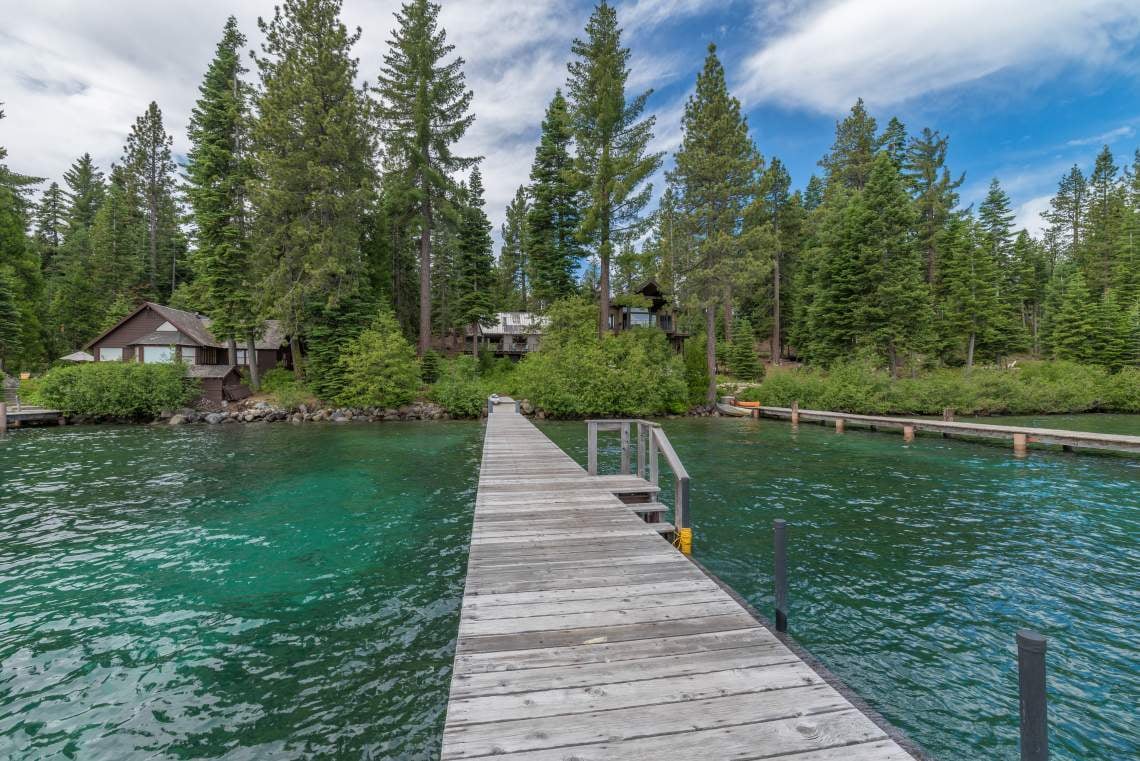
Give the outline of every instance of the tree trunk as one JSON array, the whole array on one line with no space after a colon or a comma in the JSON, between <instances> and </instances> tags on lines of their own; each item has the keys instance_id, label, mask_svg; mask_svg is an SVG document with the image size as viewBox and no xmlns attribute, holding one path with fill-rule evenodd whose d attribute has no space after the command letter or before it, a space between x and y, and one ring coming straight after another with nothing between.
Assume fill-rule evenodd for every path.
<instances>
[{"instance_id":1,"label":"tree trunk","mask_svg":"<svg viewBox=\"0 0 1140 761\"><path fill-rule=\"evenodd\" d=\"M773 325L770 352L770 358L773 365L780 366L782 350L781 343L781 313L780 308L781 288L780 256L778 250L774 257L774 264L773 279L774 287L773 310Z\"/></svg>"},{"instance_id":2,"label":"tree trunk","mask_svg":"<svg viewBox=\"0 0 1140 761\"><path fill-rule=\"evenodd\" d=\"M423 215L423 227L421 231L420 252L420 301L418 354L422 357L430 350L431 328L431 243L432 209L427 187L428 181L425 174L424 181L425 198L422 209Z\"/></svg>"},{"instance_id":3,"label":"tree trunk","mask_svg":"<svg viewBox=\"0 0 1140 761\"><path fill-rule=\"evenodd\" d=\"M247 359L250 375L250 384L251 390L256 394L259 390L261 381L257 355L255 335L252 332L247 335Z\"/></svg>"},{"instance_id":4,"label":"tree trunk","mask_svg":"<svg viewBox=\"0 0 1140 761\"><path fill-rule=\"evenodd\" d=\"M976 333L971 332L969 336L968 344L966 368L968 373L972 369L974 362L974 358L976 337Z\"/></svg>"},{"instance_id":5,"label":"tree trunk","mask_svg":"<svg viewBox=\"0 0 1140 761\"><path fill-rule=\"evenodd\" d=\"M237 344L235 338L231 337L228 341L228 364L233 365L237 365Z\"/></svg>"},{"instance_id":6,"label":"tree trunk","mask_svg":"<svg viewBox=\"0 0 1140 761\"><path fill-rule=\"evenodd\" d=\"M711 303L706 309L706 365L709 376L706 399L707 403L711 408L716 402L716 350L715 327L715 306Z\"/></svg>"},{"instance_id":7,"label":"tree trunk","mask_svg":"<svg viewBox=\"0 0 1140 761\"><path fill-rule=\"evenodd\" d=\"M304 377L301 352L299 340L297 336L291 336L289 340L291 361L292 360L295 377L298 381L302 381Z\"/></svg>"},{"instance_id":8,"label":"tree trunk","mask_svg":"<svg viewBox=\"0 0 1140 761\"><path fill-rule=\"evenodd\" d=\"M599 248L600 270L599 297L599 311L598 334L600 339L609 328L610 306L610 262L609 249L610 243L606 239ZM618 327L615 320L614 331Z\"/></svg>"},{"instance_id":9,"label":"tree trunk","mask_svg":"<svg viewBox=\"0 0 1140 761\"><path fill-rule=\"evenodd\" d=\"M898 370L899 364L897 351L893 341L888 344L888 353L890 369L890 373L892 380L896 380L898 377Z\"/></svg>"},{"instance_id":10,"label":"tree trunk","mask_svg":"<svg viewBox=\"0 0 1140 761\"><path fill-rule=\"evenodd\" d=\"M478 322L472 322L472 356L476 359L478 359L478 350L479 334L478 330L479 326Z\"/></svg>"},{"instance_id":11,"label":"tree trunk","mask_svg":"<svg viewBox=\"0 0 1140 761\"><path fill-rule=\"evenodd\" d=\"M732 343L733 335L733 313L732 290L731 286L727 286L725 290L723 310L724 312L724 333L726 342Z\"/></svg>"}]
</instances>

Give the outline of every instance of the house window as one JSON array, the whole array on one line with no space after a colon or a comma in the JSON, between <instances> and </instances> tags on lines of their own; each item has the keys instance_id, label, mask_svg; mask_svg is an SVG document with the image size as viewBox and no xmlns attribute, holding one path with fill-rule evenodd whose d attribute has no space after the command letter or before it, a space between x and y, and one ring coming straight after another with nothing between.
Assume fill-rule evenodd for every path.
<instances>
[{"instance_id":1,"label":"house window","mask_svg":"<svg viewBox=\"0 0 1140 761\"><path fill-rule=\"evenodd\" d=\"M119 347L99 347L98 354L99 361L123 361L123 348Z\"/></svg>"},{"instance_id":2,"label":"house window","mask_svg":"<svg viewBox=\"0 0 1140 761\"><path fill-rule=\"evenodd\" d=\"M236 364L241 365L248 365L248 349L236 349Z\"/></svg>"},{"instance_id":3,"label":"house window","mask_svg":"<svg viewBox=\"0 0 1140 761\"><path fill-rule=\"evenodd\" d=\"M143 363L173 363L175 354L173 347L145 346L143 349Z\"/></svg>"},{"instance_id":4,"label":"house window","mask_svg":"<svg viewBox=\"0 0 1140 761\"><path fill-rule=\"evenodd\" d=\"M630 308L629 321L631 326L653 326L653 317L647 308Z\"/></svg>"},{"instance_id":5,"label":"house window","mask_svg":"<svg viewBox=\"0 0 1140 761\"><path fill-rule=\"evenodd\" d=\"M185 364L190 365L197 364L197 356L195 347L187 347L185 346L181 348L181 361Z\"/></svg>"}]
</instances>

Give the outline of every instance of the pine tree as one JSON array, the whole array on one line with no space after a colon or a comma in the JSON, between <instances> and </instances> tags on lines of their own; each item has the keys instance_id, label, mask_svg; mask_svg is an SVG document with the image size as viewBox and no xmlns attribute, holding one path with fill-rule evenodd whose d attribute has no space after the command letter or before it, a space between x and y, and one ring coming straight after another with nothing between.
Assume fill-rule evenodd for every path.
<instances>
[{"instance_id":1,"label":"pine tree","mask_svg":"<svg viewBox=\"0 0 1140 761\"><path fill-rule=\"evenodd\" d=\"M169 298L177 284L177 262L181 241L176 179L176 169L171 150L173 139L165 130L162 113L157 104L152 101L144 114L136 119L124 149L122 166L134 186L147 222L146 265L147 280L151 293L159 299ZM165 287L165 274L169 275L169 288Z\"/></svg>"},{"instance_id":2,"label":"pine tree","mask_svg":"<svg viewBox=\"0 0 1140 761\"><path fill-rule=\"evenodd\" d=\"M42 269L46 272L53 268L62 244L65 228L65 201L64 194L57 182L52 182L42 195L36 210L35 222L36 226L36 236Z\"/></svg>"},{"instance_id":3,"label":"pine tree","mask_svg":"<svg viewBox=\"0 0 1140 761\"><path fill-rule=\"evenodd\" d=\"M547 109L530 174L532 205L527 215L526 231L527 247L533 275L532 287L534 298L544 308L554 301L572 294L575 289L575 271L585 252L576 235L581 221L579 210L580 195L573 183L573 162L569 147L573 138L568 106L559 89Z\"/></svg>"},{"instance_id":4,"label":"pine tree","mask_svg":"<svg viewBox=\"0 0 1140 761\"><path fill-rule=\"evenodd\" d=\"M861 311L860 320L887 358L892 376L897 377L905 356L924 350L930 337L930 288L924 283L922 261L910 233L913 222L913 212L898 168L887 153L883 152L876 158L864 192L855 202L856 208L864 212L860 217L865 225L867 271L874 285Z\"/></svg>"},{"instance_id":5,"label":"pine tree","mask_svg":"<svg viewBox=\"0 0 1140 761\"><path fill-rule=\"evenodd\" d=\"M1077 269L1063 282L1063 294L1056 315L1051 337L1051 346L1053 354L1056 358L1078 362L1088 361L1093 358L1089 343L1096 329L1096 323L1092 300L1082 273Z\"/></svg>"},{"instance_id":6,"label":"pine tree","mask_svg":"<svg viewBox=\"0 0 1140 761\"><path fill-rule=\"evenodd\" d=\"M723 66L716 55L715 45L710 45L703 69L698 75L695 92L687 101L682 122L684 133L669 179L677 190L679 209L692 238L696 255L690 276L695 284L695 294L705 311L706 357L710 379L706 400L711 406L716 400L715 314L717 304L724 301L733 281L743 271L746 254L753 250L755 230L742 231L744 212L757 193L757 175L761 167L761 159L749 136L747 123L738 100L728 93ZM725 309L725 320L731 319L731 310Z\"/></svg>"},{"instance_id":7,"label":"pine tree","mask_svg":"<svg viewBox=\"0 0 1140 761\"><path fill-rule=\"evenodd\" d=\"M773 158L761 181L761 191L756 203L760 206L760 212L764 223L770 226L774 246L772 254L771 337L771 360L774 365L781 365L784 324L782 320L782 292L787 273L783 264L795 244L794 237L798 231L794 229L798 222L795 207L789 194L791 178L783 164L778 158Z\"/></svg>"},{"instance_id":8,"label":"pine tree","mask_svg":"<svg viewBox=\"0 0 1140 761\"><path fill-rule=\"evenodd\" d=\"M102 202L105 192L105 182L103 173L95 166L90 154L85 153L75 161L63 176L68 189L69 204L66 222L69 233L79 229L89 230L94 223L96 214Z\"/></svg>"},{"instance_id":9,"label":"pine tree","mask_svg":"<svg viewBox=\"0 0 1140 761\"><path fill-rule=\"evenodd\" d=\"M255 356L255 339L260 330L256 316L251 268L252 260L246 192L253 175L248 152L248 86L240 79L246 70L241 63L241 50L247 41L238 29L235 17L230 16L199 90L200 96L193 110L189 127L189 135L192 145L187 158L188 193L197 230L196 273L205 286L206 307L212 318L211 331L218 339L230 341L231 351L238 340L244 338L249 358ZM260 386L257 363L250 361L249 366L253 390Z\"/></svg>"},{"instance_id":10,"label":"pine tree","mask_svg":"<svg viewBox=\"0 0 1140 761\"><path fill-rule=\"evenodd\" d=\"M330 320L352 320L365 308L338 309L342 301L351 302L360 297L362 227L374 184L372 161L375 150L368 123L368 97L356 87L357 63L349 54L360 33L349 34L339 17L340 0L284 0L269 21L258 19L265 38L261 55L256 58L261 84L252 132L257 180L251 186L251 198L257 217L254 239L254 252L270 314L281 320L290 339L295 371L301 376L300 340L310 329ZM361 322L323 326L334 334L350 336L364 328Z\"/></svg>"},{"instance_id":11,"label":"pine tree","mask_svg":"<svg viewBox=\"0 0 1140 761\"><path fill-rule=\"evenodd\" d=\"M1012 270L1009 280L1010 288L1010 298L1020 312L1022 327L1032 338L1031 347L1034 354L1041 354L1040 329L1044 291L1047 280L1045 259L1040 245L1023 229L1017 236L1013 245L1011 266Z\"/></svg>"},{"instance_id":12,"label":"pine tree","mask_svg":"<svg viewBox=\"0 0 1140 761\"><path fill-rule=\"evenodd\" d=\"M629 49L623 47L615 8L603 0L595 7L586 27L586 38L573 41L568 84L573 129L578 152L575 164L576 184L584 191L586 200L580 225L580 238L594 247L600 266L598 335L607 330L610 310L610 258L621 241L640 237L649 223L641 214L652 193L652 186L645 181L661 166L661 154L647 152L655 120L652 116L640 119L651 90L627 101L625 89L629 74Z\"/></svg>"},{"instance_id":13,"label":"pine tree","mask_svg":"<svg viewBox=\"0 0 1140 761\"><path fill-rule=\"evenodd\" d=\"M938 243L941 233L958 203L957 190L964 181L964 173L954 181L945 165L949 139L926 127L920 136L910 139L907 148L903 168L911 192L914 198L918 218L916 230L920 250L924 258L926 271L925 278L927 283L932 284L936 281L939 256Z\"/></svg>"},{"instance_id":14,"label":"pine tree","mask_svg":"<svg viewBox=\"0 0 1140 761\"><path fill-rule=\"evenodd\" d=\"M755 337L750 322L745 318L740 318L735 326L734 337L728 351L728 363L733 376L741 380L756 381L762 376L763 368L759 361L755 348Z\"/></svg>"},{"instance_id":15,"label":"pine tree","mask_svg":"<svg viewBox=\"0 0 1140 761\"><path fill-rule=\"evenodd\" d=\"M477 164L472 170L465 207L460 210L461 218L458 240L459 246L458 275L458 313L462 322L471 327L473 355L478 355L478 327L492 322L495 316L491 227L484 210L484 191L479 168Z\"/></svg>"},{"instance_id":16,"label":"pine tree","mask_svg":"<svg viewBox=\"0 0 1140 761\"><path fill-rule=\"evenodd\" d=\"M998 310L992 322L994 330L994 344L992 348L999 359L1007 353L1026 347L1026 335L1021 317L1021 306L1018 300L1014 280L1013 245L1013 221L1015 217L1009 197L1001 187L996 177L991 182L987 195L979 207L978 219L981 235L981 244L985 247L995 266L995 286L998 299Z\"/></svg>"},{"instance_id":17,"label":"pine tree","mask_svg":"<svg viewBox=\"0 0 1140 761\"><path fill-rule=\"evenodd\" d=\"M831 188L841 185L847 188L861 190L867 183L880 143L876 120L866 111L862 98L859 98L843 121L837 122L835 140L830 152L820 160L819 165L825 170L827 187Z\"/></svg>"},{"instance_id":18,"label":"pine tree","mask_svg":"<svg viewBox=\"0 0 1140 761\"><path fill-rule=\"evenodd\" d=\"M1063 253L1072 257L1080 246L1087 195L1087 183L1079 167L1074 165L1068 174L1063 177L1059 184L1057 192L1050 202L1050 209L1042 213L1042 217L1047 221L1055 233Z\"/></svg>"},{"instance_id":19,"label":"pine tree","mask_svg":"<svg viewBox=\"0 0 1140 761\"><path fill-rule=\"evenodd\" d=\"M530 249L527 233L527 220L530 210L526 187L520 186L506 210L504 222L501 227L502 245L497 266L497 292L495 300L504 311L527 311L530 305L531 269Z\"/></svg>"},{"instance_id":20,"label":"pine tree","mask_svg":"<svg viewBox=\"0 0 1140 761\"><path fill-rule=\"evenodd\" d=\"M1101 297L1095 308L1093 318L1094 331L1091 338L1089 356L1084 360L1102 365L1112 370L1119 370L1132 362L1131 339L1131 325L1128 312L1121 306L1112 290L1108 290Z\"/></svg>"},{"instance_id":21,"label":"pine tree","mask_svg":"<svg viewBox=\"0 0 1140 761\"><path fill-rule=\"evenodd\" d=\"M1119 167L1115 163L1112 153L1106 144L1098 155L1087 183L1087 208L1084 214L1083 242L1075 253L1083 269L1091 292L1099 295L1113 286L1114 258L1119 234L1124 222L1125 208L1125 192L1118 180Z\"/></svg>"},{"instance_id":22,"label":"pine tree","mask_svg":"<svg viewBox=\"0 0 1140 761\"><path fill-rule=\"evenodd\" d=\"M805 188L803 199L803 205L806 212L813 212L823 203L824 193L824 183L820 178L813 174L810 178Z\"/></svg>"},{"instance_id":23,"label":"pine tree","mask_svg":"<svg viewBox=\"0 0 1140 761\"><path fill-rule=\"evenodd\" d=\"M906 164L908 149L908 138L905 126L897 117L892 117L878 140L879 150L885 152L898 169L902 170Z\"/></svg>"},{"instance_id":24,"label":"pine tree","mask_svg":"<svg viewBox=\"0 0 1140 761\"><path fill-rule=\"evenodd\" d=\"M990 248L982 242L980 228L968 217L954 215L948 222L942 241L945 251L939 280L943 303L945 324L960 349L964 347L966 370L972 369L978 349L994 345L994 322L1000 312L997 283L997 266ZM960 347L963 339L966 346Z\"/></svg>"},{"instance_id":25,"label":"pine tree","mask_svg":"<svg viewBox=\"0 0 1140 761\"><path fill-rule=\"evenodd\" d=\"M460 157L452 153L452 146L461 139L475 118L468 112L473 94L466 86L463 71L464 60L460 57L444 63L455 47L446 43L446 32L438 27L439 6L426 0L409 0L396 15L398 26L391 39L378 80L379 112L383 143L405 180L409 202L420 216L420 309L418 351L421 356L431 347L431 281L433 219L438 207L453 186L451 175L474 165L478 159Z\"/></svg>"}]
</instances>

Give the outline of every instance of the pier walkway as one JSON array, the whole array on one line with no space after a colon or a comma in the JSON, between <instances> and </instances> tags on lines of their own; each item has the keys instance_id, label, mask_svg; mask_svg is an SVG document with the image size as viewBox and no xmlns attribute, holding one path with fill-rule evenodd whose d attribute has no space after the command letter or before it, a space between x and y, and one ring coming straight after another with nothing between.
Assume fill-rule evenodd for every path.
<instances>
[{"instance_id":1,"label":"pier walkway","mask_svg":"<svg viewBox=\"0 0 1140 761\"><path fill-rule=\"evenodd\" d=\"M469 560L441 756L445 760L489 757L533 761L593 761L603 759L775 759L797 761L900 761L914 758L876 721L862 711L662 535L661 527L645 521L616 494L655 494L658 488L639 475L591 476L503 399L488 417L471 538Z\"/></svg>"}]
</instances>

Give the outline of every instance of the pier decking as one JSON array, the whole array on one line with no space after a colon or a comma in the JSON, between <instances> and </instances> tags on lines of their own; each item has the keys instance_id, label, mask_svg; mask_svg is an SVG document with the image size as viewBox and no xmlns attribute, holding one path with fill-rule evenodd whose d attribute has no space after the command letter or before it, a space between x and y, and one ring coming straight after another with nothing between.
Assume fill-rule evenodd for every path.
<instances>
[{"instance_id":1,"label":"pier decking","mask_svg":"<svg viewBox=\"0 0 1140 761\"><path fill-rule=\"evenodd\" d=\"M798 761L891 761L915 758L729 594L614 494L622 491L654 494L657 488L639 476L591 476L504 400L488 418L471 539L469 562L441 755L442 760L488 757L542 761L593 761L597 759L787 759Z\"/></svg>"}]
</instances>

